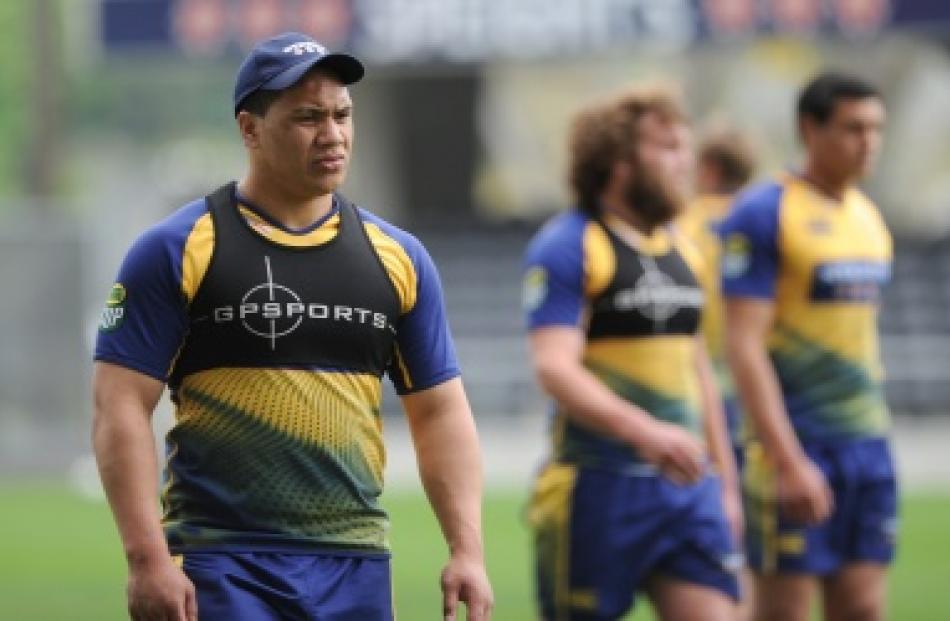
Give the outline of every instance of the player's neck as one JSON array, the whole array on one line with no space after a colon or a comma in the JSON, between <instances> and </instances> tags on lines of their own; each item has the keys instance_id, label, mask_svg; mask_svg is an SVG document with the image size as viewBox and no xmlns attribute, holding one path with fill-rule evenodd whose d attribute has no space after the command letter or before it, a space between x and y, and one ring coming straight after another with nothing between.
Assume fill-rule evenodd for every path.
<instances>
[{"instance_id":1,"label":"player's neck","mask_svg":"<svg viewBox=\"0 0 950 621\"><path fill-rule=\"evenodd\" d=\"M804 169L801 175L802 178L820 193L838 202L843 201L846 193L853 183L850 178L839 178L829 174L811 162L806 162Z\"/></svg>"},{"instance_id":2,"label":"player's neck","mask_svg":"<svg viewBox=\"0 0 950 621\"><path fill-rule=\"evenodd\" d=\"M278 223L291 230L307 228L330 213L333 203L332 193L316 196L305 196L296 194L277 184L269 183L260 176L249 173L238 185L239 194Z\"/></svg>"},{"instance_id":3,"label":"player's neck","mask_svg":"<svg viewBox=\"0 0 950 621\"><path fill-rule=\"evenodd\" d=\"M657 227L652 225L624 203L618 200L614 200L609 196L604 196L601 202L604 217L611 217L645 237L650 237Z\"/></svg>"}]
</instances>

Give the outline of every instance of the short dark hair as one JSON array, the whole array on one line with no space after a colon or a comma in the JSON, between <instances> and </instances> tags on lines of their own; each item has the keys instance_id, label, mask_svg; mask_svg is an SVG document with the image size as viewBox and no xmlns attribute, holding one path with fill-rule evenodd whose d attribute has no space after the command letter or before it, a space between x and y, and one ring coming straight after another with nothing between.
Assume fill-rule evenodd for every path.
<instances>
[{"instance_id":1,"label":"short dark hair","mask_svg":"<svg viewBox=\"0 0 950 621\"><path fill-rule=\"evenodd\" d=\"M611 99L590 104L575 115L569 137L570 159L568 167L568 179L580 209L595 216L600 212L600 196L608 184L614 163L635 153L639 142L638 125L641 118L652 114L669 123L686 123L686 116L677 92L661 85L631 89L623 92Z\"/></svg>"},{"instance_id":2,"label":"short dark hair","mask_svg":"<svg viewBox=\"0 0 950 621\"><path fill-rule=\"evenodd\" d=\"M818 75L805 86L799 97L797 107L797 118L799 125L808 117L820 125L827 123L834 111L835 105L841 100L848 100L872 98L882 99L881 94L875 86L854 75L838 72L829 71Z\"/></svg>"},{"instance_id":3,"label":"short dark hair","mask_svg":"<svg viewBox=\"0 0 950 621\"><path fill-rule=\"evenodd\" d=\"M727 126L720 126L707 131L698 148L698 158L700 162L711 164L718 169L720 186L719 191L730 194L737 191L747 184L755 172L756 166L756 157L755 148L746 134L738 129Z\"/></svg>"},{"instance_id":4,"label":"short dark hair","mask_svg":"<svg viewBox=\"0 0 950 621\"><path fill-rule=\"evenodd\" d=\"M238 107L238 112L245 110L252 114L261 117L265 116L267 111L272 104L279 98L281 91L277 90L270 90L258 89L250 94L241 101Z\"/></svg>"}]
</instances>

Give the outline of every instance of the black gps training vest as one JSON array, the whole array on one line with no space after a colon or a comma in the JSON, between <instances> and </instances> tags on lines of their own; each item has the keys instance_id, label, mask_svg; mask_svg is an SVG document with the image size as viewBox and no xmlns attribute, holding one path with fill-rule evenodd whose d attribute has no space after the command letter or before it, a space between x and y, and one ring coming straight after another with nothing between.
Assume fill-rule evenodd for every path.
<instances>
[{"instance_id":1,"label":"black gps training vest","mask_svg":"<svg viewBox=\"0 0 950 621\"><path fill-rule=\"evenodd\" d=\"M591 301L591 315L587 333L588 339L627 337L644 337L660 335L692 335L698 331L701 317L703 293L694 274L672 241L668 252L659 256L653 256L630 247L602 222L597 222L606 233L616 258L614 275L605 289Z\"/></svg>"},{"instance_id":2,"label":"black gps training vest","mask_svg":"<svg viewBox=\"0 0 950 621\"><path fill-rule=\"evenodd\" d=\"M226 367L283 368L342 370L382 376L394 352L395 326L401 308L397 293L361 222L355 206L336 194L341 228L332 240L314 247L290 247L268 240L254 231L237 208L236 185L233 181L206 197L214 228L214 248L208 269L189 308L190 327L168 383L175 390L185 376L203 370Z\"/></svg>"}]
</instances>

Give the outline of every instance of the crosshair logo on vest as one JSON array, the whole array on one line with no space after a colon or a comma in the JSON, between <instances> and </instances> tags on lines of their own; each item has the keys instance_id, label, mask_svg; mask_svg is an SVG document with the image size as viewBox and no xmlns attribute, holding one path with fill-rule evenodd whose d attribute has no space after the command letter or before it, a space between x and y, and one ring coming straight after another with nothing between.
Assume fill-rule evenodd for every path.
<instances>
[{"instance_id":1,"label":"crosshair logo on vest","mask_svg":"<svg viewBox=\"0 0 950 621\"><path fill-rule=\"evenodd\" d=\"M239 304L218 306L212 310L213 323L222 324L238 321L251 334L269 340L272 351L276 349L277 339L292 334L306 320L342 322L365 325L374 329L393 330L385 314L368 309L344 305L304 301L301 296L287 286L275 282L269 257L264 256L267 281L252 287L244 294Z\"/></svg>"},{"instance_id":2,"label":"crosshair logo on vest","mask_svg":"<svg viewBox=\"0 0 950 621\"><path fill-rule=\"evenodd\" d=\"M669 319L682 308L692 307L697 308L702 306L704 293L698 288L679 285L668 275L655 269L647 269L637 280L633 287L617 291L614 297L614 306L621 311L637 310L646 318L656 322L663 322Z\"/></svg>"}]
</instances>

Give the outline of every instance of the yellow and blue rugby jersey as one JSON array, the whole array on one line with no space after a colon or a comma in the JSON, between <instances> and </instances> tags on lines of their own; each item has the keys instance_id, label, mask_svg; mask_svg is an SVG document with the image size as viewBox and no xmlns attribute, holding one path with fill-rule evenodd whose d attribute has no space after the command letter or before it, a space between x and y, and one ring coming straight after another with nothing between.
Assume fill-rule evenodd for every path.
<instances>
[{"instance_id":1,"label":"yellow and blue rugby jersey","mask_svg":"<svg viewBox=\"0 0 950 621\"><path fill-rule=\"evenodd\" d=\"M575 209L554 217L542 228L529 245L525 255L524 304L529 331L551 325L577 326L587 334L582 364L614 392L658 418L681 425L701 437L700 391L696 369L696 339L704 296L695 276L702 262L694 248L669 230L659 229L651 237L643 237L635 250L613 232L625 224L611 218L602 223ZM553 456L557 461L619 470L638 469L643 462L634 449L613 439L573 423L559 405L555 405L553 428Z\"/></svg>"},{"instance_id":2,"label":"yellow and blue rugby jersey","mask_svg":"<svg viewBox=\"0 0 950 621\"><path fill-rule=\"evenodd\" d=\"M100 324L95 357L170 382L177 420L168 435L163 499L165 532L173 548L271 549L318 548L374 553L387 550L387 516L377 503L382 489L385 458L380 419L381 375L330 366L326 368L243 366L205 369L172 379L170 375L188 335L190 307L213 261L216 229L205 199L192 202L146 232L133 245L121 267ZM446 319L438 275L429 255L415 238L361 208L355 212L399 303L394 352L388 374L401 395L425 389L457 376L459 371ZM341 224L340 202L335 199L332 213L302 232L287 230L245 201L238 208L257 235L282 248L319 248L337 239ZM362 308L340 318L357 320ZM271 286L280 287L280 274L275 274Z\"/></svg>"},{"instance_id":3,"label":"yellow and blue rugby jersey","mask_svg":"<svg viewBox=\"0 0 950 621\"><path fill-rule=\"evenodd\" d=\"M721 289L721 280L715 268L720 265L722 251L718 228L721 222L729 212L732 200L730 196L709 194L697 197L688 207L685 213L678 219L676 224L683 233L694 245L702 256L703 264L706 268L702 272L702 283L706 297L701 328L713 366L716 371L720 393L723 399L735 396L735 388L726 358L724 308Z\"/></svg>"},{"instance_id":4,"label":"yellow and blue rugby jersey","mask_svg":"<svg viewBox=\"0 0 950 621\"><path fill-rule=\"evenodd\" d=\"M697 197L690 203L685 212L676 222L677 227L694 245L702 257L704 268L701 273L701 281L706 297L701 328L716 378L719 391L725 407L728 432L734 445L740 445L744 436L742 419L738 406L738 398L726 355L725 342L725 320L720 277L718 271L722 250L718 228L724 218L731 210L732 196L720 194L705 194Z\"/></svg>"},{"instance_id":5,"label":"yellow and blue rugby jersey","mask_svg":"<svg viewBox=\"0 0 950 621\"><path fill-rule=\"evenodd\" d=\"M876 207L858 189L849 189L841 202L832 200L799 177L788 175L777 181L752 188L739 197L734 208L720 228L724 246L722 269L724 296L774 299L776 315L768 340L769 352L781 385L787 411L800 439L826 439L884 434L889 425L889 414L882 392L882 377L876 323L881 288L889 278L892 253L892 239Z\"/></svg>"}]
</instances>

